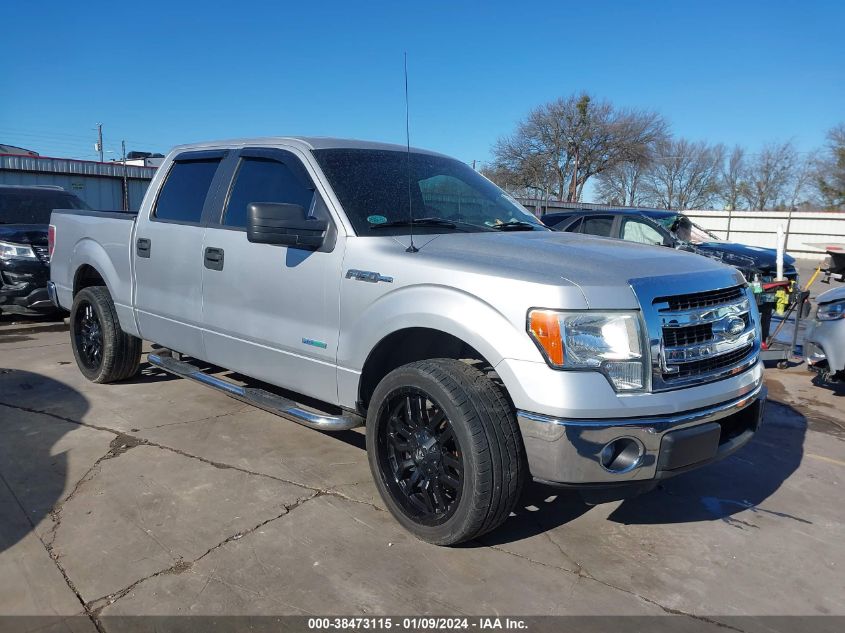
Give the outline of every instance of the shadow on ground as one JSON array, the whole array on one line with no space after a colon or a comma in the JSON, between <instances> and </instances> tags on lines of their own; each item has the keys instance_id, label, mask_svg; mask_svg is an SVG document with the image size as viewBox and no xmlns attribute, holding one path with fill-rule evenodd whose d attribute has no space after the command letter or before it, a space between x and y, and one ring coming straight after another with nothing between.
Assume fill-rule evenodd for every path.
<instances>
[{"instance_id":1,"label":"shadow on ground","mask_svg":"<svg viewBox=\"0 0 845 633\"><path fill-rule=\"evenodd\" d=\"M31 372L0 368L0 472L0 494L5 503L0 503L0 553L12 547L29 533L52 509L60 499L67 483L67 452L54 453L54 447L65 434L74 429L74 425L47 415L28 412L33 406L15 406L15 394L31 389L35 383L51 398L54 405L57 401L70 410L84 413L88 408L88 402L82 394L62 383ZM20 497L21 493L26 495L26 503Z\"/></svg>"},{"instance_id":2,"label":"shadow on ground","mask_svg":"<svg viewBox=\"0 0 845 633\"><path fill-rule=\"evenodd\" d=\"M827 390L833 393L836 397L841 397L845 396L845 374L840 379L838 376L835 382L829 379L823 379L821 375L817 374L811 378L812 384L816 386Z\"/></svg>"},{"instance_id":3,"label":"shadow on ground","mask_svg":"<svg viewBox=\"0 0 845 633\"><path fill-rule=\"evenodd\" d=\"M625 524L647 524L692 522L718 519L739 527L741 523L731 516L742 511L771 512L758 507L775 492L801 464L807 419L791 406L768 401L765 420L753 441L728 459L666 481L660 488L640 498L626 501L609 516L610 520ZM782 515L803 522L808 522L799 517Z\"/></svg>"},{"instance_id":4,"label":"shadow on ground","mask_svg":"<svg viewBox=\"0 0 845 633\"><path fill-rule=\"evenodd\" d=\"M742 522L731 517L745 510L756 512L771 512L760 507L801 464L807 419L791 406L768 401L764 424L751 443L725 460L665 481L652 492L623 501L609 516L609 520L623 524L669 524L721 520L741 528ZM592 506L585 503L576 491L552 487L532 482L527 485L515 512L501 528L484 537L484 544L500 544L520 540L568 523L589 511ZM341 433L324 433L333 440L339 440L366 451L364 434L350 431ZM149 382L169 379L168 374L146 364L134 382ZM230 371L227 378L268 389L287 396L286 392ZM226 372L211 365L202 369ZM802 517L787 517L803 522Z\"/></svg>"},{"instance_id":5,"label":"shadow on ground","mask_svg":"<svg viewBox=\"0 0 845 633\"><path fill-rule=\"evenodd\" d=\"M745 527L744 522L732 516L743 511L770 513L808 523L805 519L759 507L785 482L801 463L807 424L806 418L792 407L768 401L766 418L759 432L749 444L727 459L665 481L651 492L623 501L609 516L609 520L622 524L671 524L720 520L739 528ZM482 539L485 545L503 544L529 537L565 524L588 512L591 507L583 502L577 492L531 483L527 487L514 514L502 527Z\"/></svg>"}]
</instances>

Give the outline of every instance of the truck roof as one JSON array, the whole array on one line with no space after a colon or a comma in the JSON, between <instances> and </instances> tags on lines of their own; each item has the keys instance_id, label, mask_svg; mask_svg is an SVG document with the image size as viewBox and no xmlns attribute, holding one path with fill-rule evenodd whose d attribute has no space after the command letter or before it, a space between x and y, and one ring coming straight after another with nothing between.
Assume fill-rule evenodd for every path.
<instances>
[{"instance_id":1,"label":"truck roof","mask_svg":"<svg viewBox=\"0 0 845 633\"><path fill-rule=\"evenodd\" d=\"M271 146L282 144L296 146L304 150L337 149L363 149L407 152L406 145L343 138L310 136L267 136L269 137L241 138L185 144L174 147L172 151L183 151L197 149L224 148L252 146ZM412 152L443 156L439 153L419 148L411 147Z\"/></svg>"}]
</instances>

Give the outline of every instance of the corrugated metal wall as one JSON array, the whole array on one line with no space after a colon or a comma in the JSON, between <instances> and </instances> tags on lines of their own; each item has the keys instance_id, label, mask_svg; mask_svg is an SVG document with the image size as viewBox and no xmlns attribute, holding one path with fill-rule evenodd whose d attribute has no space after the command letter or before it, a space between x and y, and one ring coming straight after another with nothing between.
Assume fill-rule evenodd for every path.
<instances>
[{"instance_id":1,"label":"corrugated metal wall","mask_svg":"<svg viewBox=\"0 0 845 633\"><path fill-rule=\"evenodd\" d=\"M53 158L6 155L0 155L0 184L21 185L58 185L78 196L94 209L101 210L115 210L123 208L123 164L116 164ZM126 167L129 209L134 211L138 210L155 169L131 165Z\"/></svg>"}]
</instances>

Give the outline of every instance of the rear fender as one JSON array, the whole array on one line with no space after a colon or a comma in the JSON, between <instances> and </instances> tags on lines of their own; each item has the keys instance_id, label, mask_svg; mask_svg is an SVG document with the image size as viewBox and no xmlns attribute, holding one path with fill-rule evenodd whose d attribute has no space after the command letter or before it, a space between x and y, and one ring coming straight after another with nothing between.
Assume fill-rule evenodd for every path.
<instances>
[{"instance_id":1,"label":"rear fender","mask_svg":"<svg viewBox=\"0 0 845 633\"><path fill-rule=\"evenodd\" d=\"M85 265L91 266L102 277L114 303L122 330L135 336L139 336L131 302L131 290L132 286L131 271L128 259L128 250L126 244L116 244L111 253L112 257L126 258L126 264L122 272L116 267L110 254L101 244L90 238L83 238L75 244L71 257L69 270L73 272L73 277L70 281L71 289L81 267Z\"/></svg>"}]
</instances>

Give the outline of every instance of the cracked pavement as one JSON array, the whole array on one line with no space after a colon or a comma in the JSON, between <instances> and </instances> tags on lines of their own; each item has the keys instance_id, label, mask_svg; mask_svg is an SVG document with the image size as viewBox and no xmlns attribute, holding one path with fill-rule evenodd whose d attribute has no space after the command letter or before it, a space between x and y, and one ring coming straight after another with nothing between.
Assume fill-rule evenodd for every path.
<instances>
[{"instance_id":1,"label":"cracked pavement","mask_svg":"<svg viewBox=\"0 0 845 633\"><path fill-rule=\"evenodd\" d=\"M719 620L736 615L845 614L845 507L841 502L845 460L844 391L813 386L804 368L766 371L771 394L763 429L750 445L723 462L667 481L658 490L637 499L590 507L572 493L537 485L529 485L514 515L498 530L462 547L445 549L418 542L387 514L371 482L361 431L322 435L194 384L165 375L146 365L137 379L114 385L89 384L75 368L66 330L52 323L17 329L0 323L0 615L89 616L93 629L109 630L109 616L194 614L198 615L559 614L680 614L718 629L728 625Z\"/></svg>"}]
</instances>

